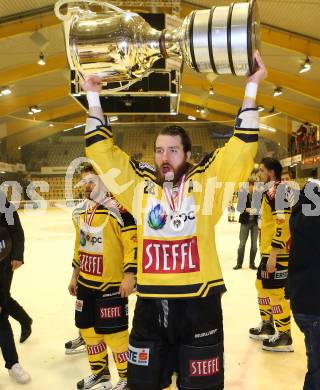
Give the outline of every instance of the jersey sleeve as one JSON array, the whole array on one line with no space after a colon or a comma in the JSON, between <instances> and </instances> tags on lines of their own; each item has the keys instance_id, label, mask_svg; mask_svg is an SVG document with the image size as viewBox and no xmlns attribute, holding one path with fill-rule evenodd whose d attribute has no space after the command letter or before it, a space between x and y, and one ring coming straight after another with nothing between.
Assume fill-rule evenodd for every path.
<instances>
[{"instance_id":1,"label":"jersey sleeve","mask_svg":"<svg viewBox=\"0 0 320 390\"><path fill-rule=\"evenodd\" d=\"M291 213L291 208L289 207L281 209L277 209L275 205L275 198L268 201L271 208L273 221L274 223L273 234L271 244L272 247L280 249L286 249L288 244L290 240L290 228L289 224Z\"/></svg>"},{"instance_id":2,"label":"jersey sleeve","mask_svg":"<svg viewBox=\"0 0 320 390\"><path fill-rule=\"evenodd\" d=\"M123 224L121 228L121 239L123 247L124 254L123 263L123 272L128 272L136 274L137 272L137 229L136 224L132 215L125 211L122 215Z\"/></svg>"},{"instance_id":3,"label":"jersey sleeve","mask_svg":"<svg viewBox=\"0 0 320 390\"><path fill-rule=\"evenodd\" d=\"M254 160L257 150L259 126L259 117L257 108L240 110L237 116L233 135L224 147L210 154L201 164L206 165L205 173L208 179L213 177L216 181L215 192L213 204L213 214L214 224L216 224L228 203L233 195L238 189L240 183L248 180L254 164Z\"/></svg>"},{"instance_id":4,"label":"jersey sleeve","mask_svg":"<svg viewBox=\"0 0 320 390\"><path fill-rule=\"evenodd\" d=\"M146 164L140 163L131 159L127 154L114 144L113 137L113 133L111 128L108 124L104 124L97 118L88 117L85 137L86 145L86 155L91 160L109 191L111 191L120 203L133 215L134 209L133 201L135 193L135 189L139 188L139 184L144 185L145 178L155 179L154 168Z\"/></svg>"}]
</instances>

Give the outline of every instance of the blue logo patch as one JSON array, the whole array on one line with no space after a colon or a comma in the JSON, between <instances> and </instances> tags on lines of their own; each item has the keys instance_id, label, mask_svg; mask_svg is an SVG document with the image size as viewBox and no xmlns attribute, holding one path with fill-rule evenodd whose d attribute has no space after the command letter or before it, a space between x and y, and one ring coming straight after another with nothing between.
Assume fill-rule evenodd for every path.
<instances>
[{"instance_id":1,"label":"blue logo patch","mask_svg":"<svg viewBox=\"0 0 320 390\"><path fill-rule=\"evenodd\" d=\"M167 218L166 212L165 211L160 204L159 204L150 210L148 218L148 226L155 230L158 230L163 228L166 222Z\"/></svg>"}]
</instances>

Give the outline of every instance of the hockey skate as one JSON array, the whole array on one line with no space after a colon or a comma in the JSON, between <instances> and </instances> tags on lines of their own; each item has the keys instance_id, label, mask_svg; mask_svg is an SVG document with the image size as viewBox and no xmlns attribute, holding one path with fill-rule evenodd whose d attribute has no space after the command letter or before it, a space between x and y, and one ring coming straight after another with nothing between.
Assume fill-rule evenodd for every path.
<instances>
[{"instance_id":1,"label":"hockey skate","mask_svg":"<svg viewBox=\"0 0 320 390\"><path fill-rule=\"evenodd\" d=\"M263 344L262 349L266 351L279 352L293 352L292 340L291 335L290 333L282 332L280 333L276 333L275 335L268 339L263 341Z\"/></svg>"},{"instance_id":2,"label":"hockey skate","mask_svg":"<svg viewBox=\"0 0 320 390\"><path fill-rule=\"evenodd\" d=\"M65 343L65 354L70 355L77 354L81 353L86 352L86 346L84 341L82 337L79 335L80 336L73 340L71 340Z\"/></svg>"},{"instance_id":3,"label":"hockey skate","mask_svg":"<svg viewBox=\"0 0 320 390\"><path fill-rule=\"evenodd\" d=\"M253 339L260 340L264 340L269 338L273 336L276 332L274 326L272 322L265 321L261 321L258 327L252 328L249 329L249 337Z\"/></svg>"},{"instance_id":4,"label":"hockey skate","mask_svg":"<svg viewBox=\"0 0 320 390\"><path fill-rule=\"evenodd\" d=\"M125 379L120 379L116 385L111 389L114 390L126 390L127 388L127 380Z\"/></svg>"},{"instance_id":5,"label":"hockey skate","mask_svg":"<svg viewBox=\"0 0 320 390\"><path fill-rule=\"evenodd\" d=\"M110 379L110 373L108 369L106 369L97 374L92 374L78 382L77 385L77 389L82 390L90 389L95 390L110 390L112 389L112 385Z\"/></svg>"}]
</instances>

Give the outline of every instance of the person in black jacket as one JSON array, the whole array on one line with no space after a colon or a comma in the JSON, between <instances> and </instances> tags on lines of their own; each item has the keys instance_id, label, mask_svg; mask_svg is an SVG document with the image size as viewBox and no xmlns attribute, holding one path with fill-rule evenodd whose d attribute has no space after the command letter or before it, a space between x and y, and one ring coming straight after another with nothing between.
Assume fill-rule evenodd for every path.
<instances>
[{"instance_id":1,"label":"person in black jacket","mask_svg":"<svg viewBox=\"0 0 320 390\"><path fill-rule=\"evenodd\" d=\"M23 264L24 240L24 235L18 214L13 205L7 201L4 194L0 191L0 346L5 362L5 366L8 370L10 375L19 383L27 383L30 379L29 374L23 369L19 363L18 357L15 345L11 326L8 319L9 315L13 314L14 318L18 315L18 319L23 312L27 315L18 303L12 299L10 295L10 289L12 280L13 272Z\"/></svg>"},{"instance_id":2,"label":"person in black jacket","mask_svg":"<svg viewBox=\"0 0 320 390\"><path fill-rule=\"evenodd\" d=\"M8 296L8 300L7 305L9 316L15 319L20 324L21 328L20 343L22 343L28 339L32 332L31 328L32 322L31 318L20 304L11 296L10 291L13 275L13 271L20 267L23 263L24 245L24 232L18 215L15 211L13 214L13 224L8 224L3 215L1 217L1 225L8 231L12 244L11 251L4 267L6 284L6 288ZM9 202L6 199L6 208L11 207Z\"/></svg>"},{"instance_id":3,"label":"person in black jacket","mask_svg":"<svg viewBox=\"0 0 320 390\"><path fill-rule=\"evenodd\" d=\"M240 232L239 236L240 242L238 249L237 264L232 268L235 270L241 269L243 264L246 243L250 232L251 238L250 261L250 268L255 270L257 269L254 263L257 251L258 227L258 219L257 210L252 208L252 197L254 185L254 181L249 181L249 186L248 190L246 206L245 210L241 213L239 217L240 227Z\"/></svg>"},{"instance_id":4,"label":"person in black jacket","mask_svg":"<svg viewBox=\"0 0 320 390\"><path fill-rule=\"evenodd\" d=\"M288 271L288 277L287 294L290 299L292 312L296 323L305 336L305 343L307 356L308 368L305 378L303 390L320 390L320 242L319 238L320 224L320 180L310 180L300 194L299 200L296 205L292 208L292 213L290 221L291 239L290 257Z\"/></svg>"}]
</instances>

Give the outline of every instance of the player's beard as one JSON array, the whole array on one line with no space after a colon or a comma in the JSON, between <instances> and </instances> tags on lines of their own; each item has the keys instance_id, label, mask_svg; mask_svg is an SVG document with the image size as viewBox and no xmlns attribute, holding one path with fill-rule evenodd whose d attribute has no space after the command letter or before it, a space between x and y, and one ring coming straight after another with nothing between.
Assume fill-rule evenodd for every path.
<instances>
[{"instance_id":1,"label":"player's beard","mask_svg":"<svg viewBox=\"0 0 320 390\"><path fill-rule=\"evenodd\" d=\"M163 164L160 166L156 165L156 180L158 185L162 186L165 181L172 181L174 185L176 185L184 174L187 174L190 168L191 164L186 161L186 158L177 168L173 169L170 165L171 164ZM171 168L171 170L165 174L161 173L161 169L163 165L169 165Z\"/></svg>"}]
</instances>

